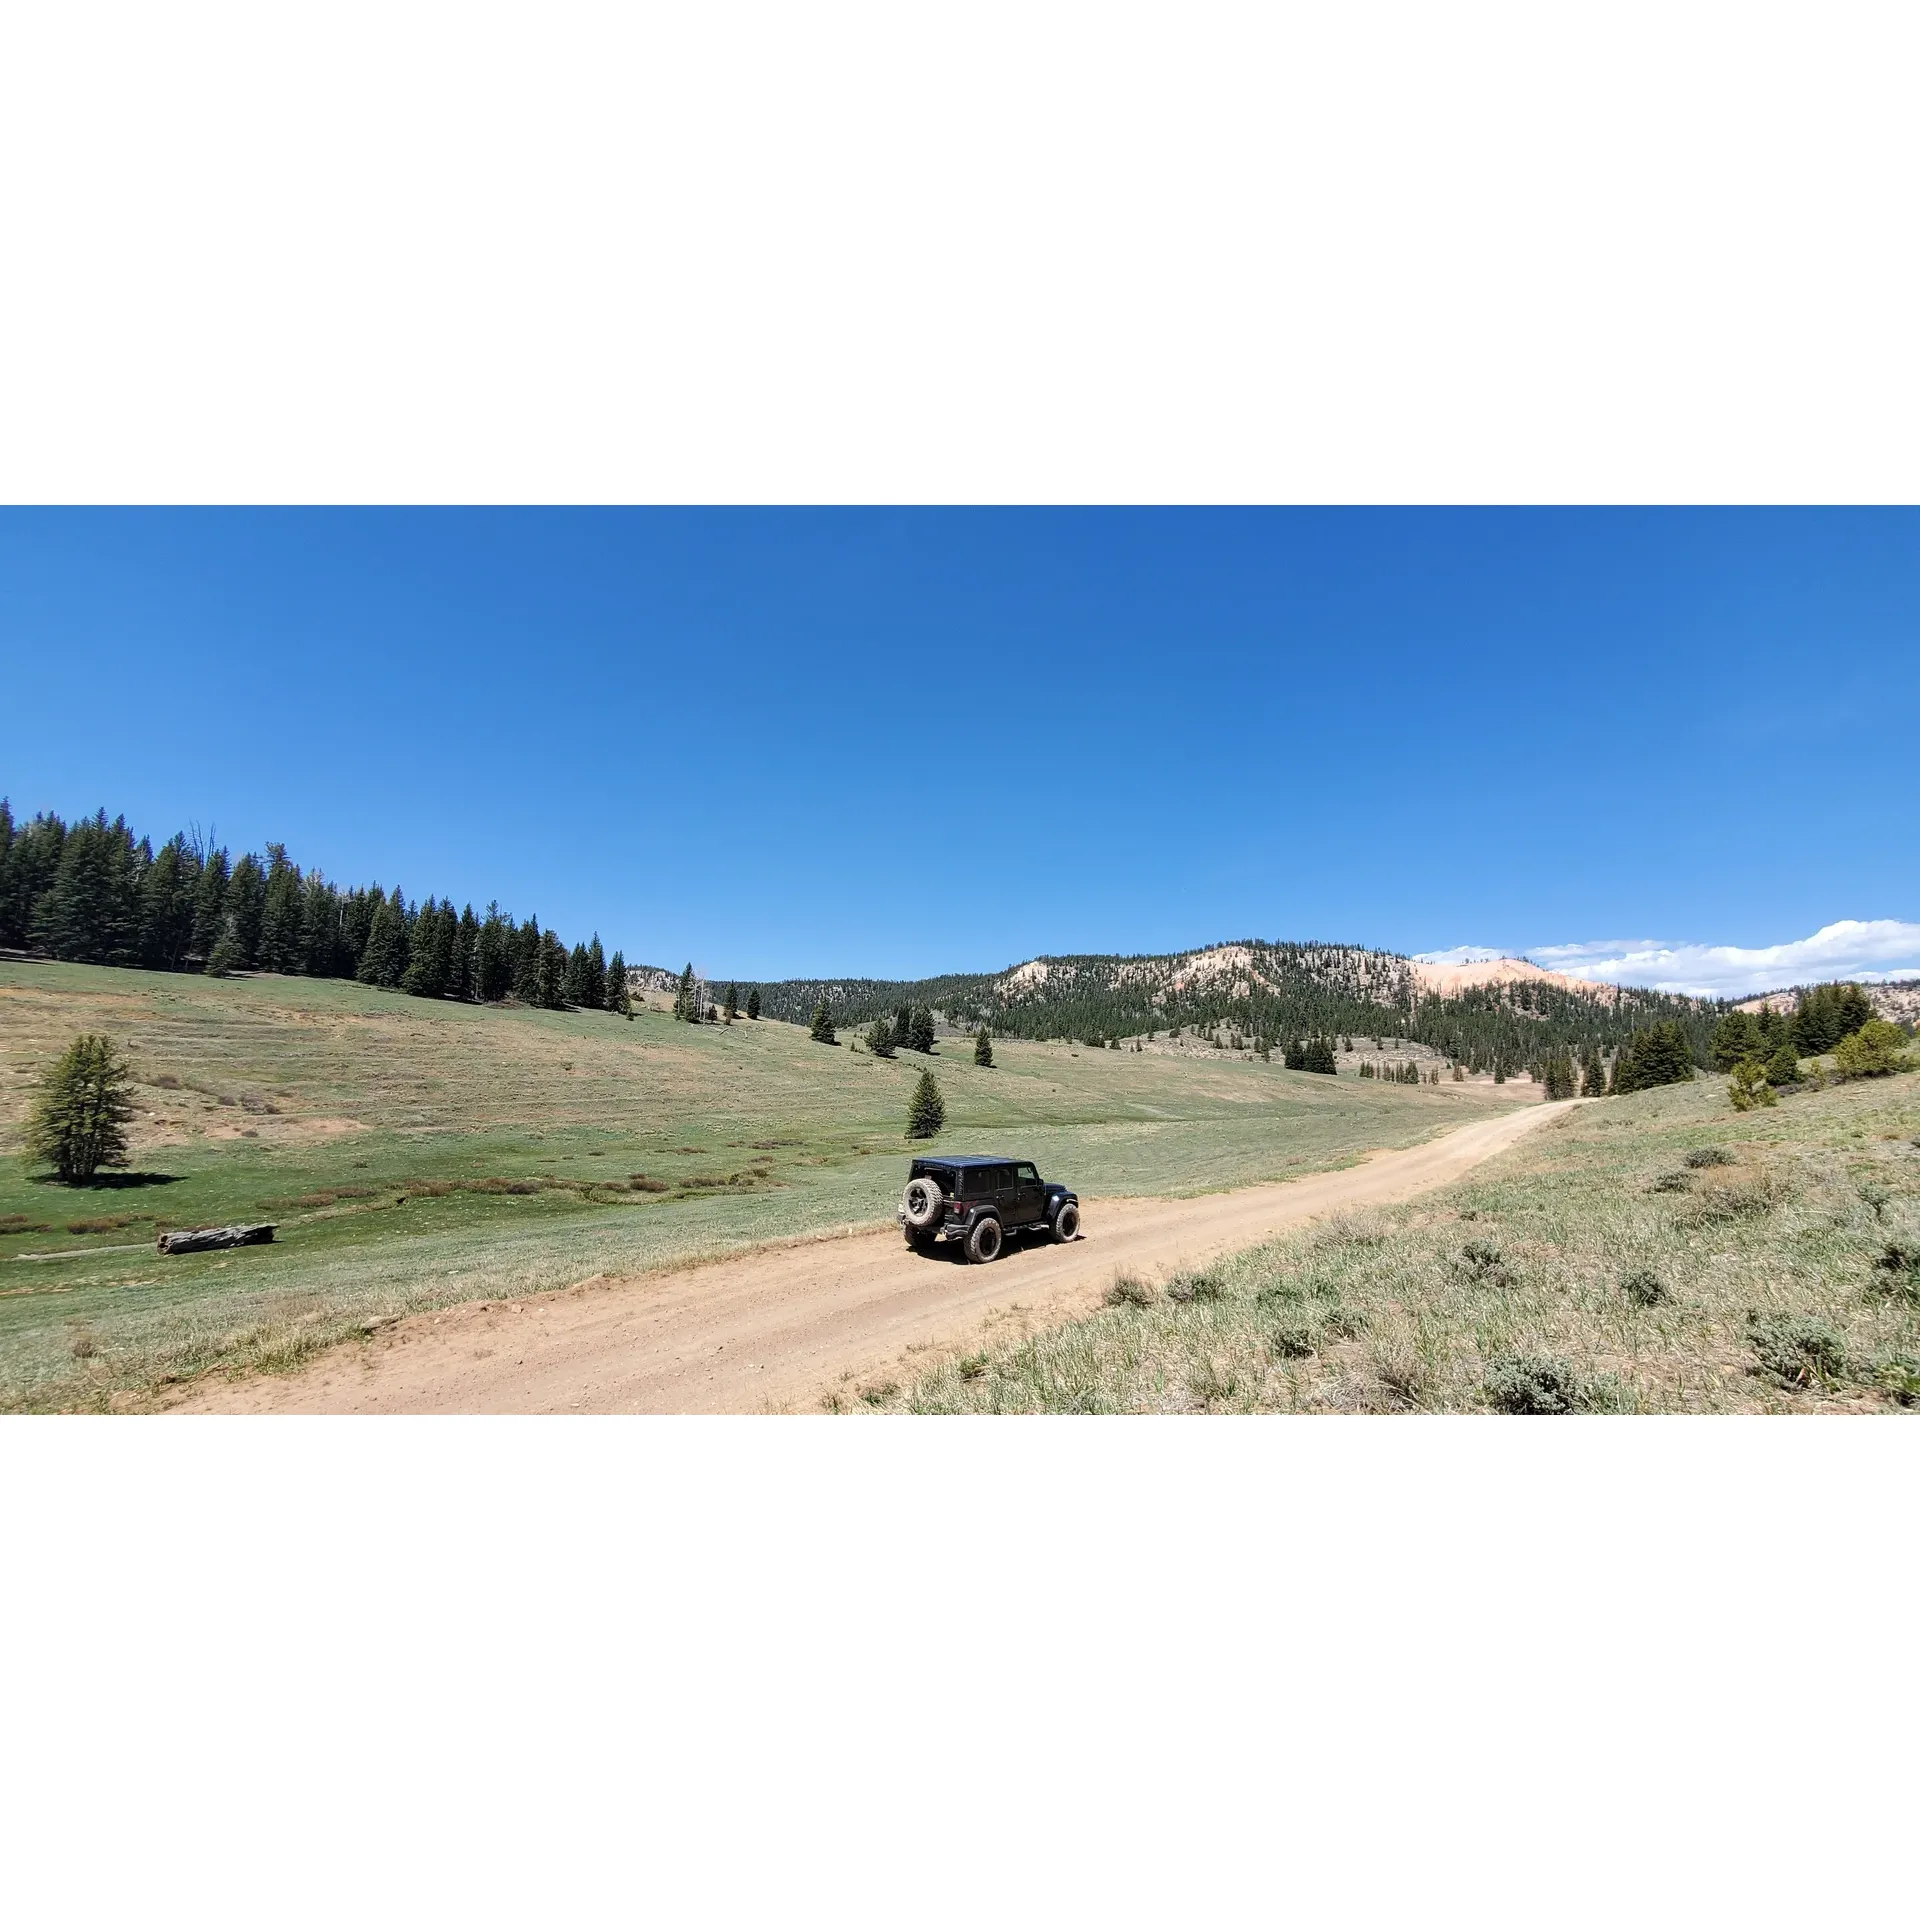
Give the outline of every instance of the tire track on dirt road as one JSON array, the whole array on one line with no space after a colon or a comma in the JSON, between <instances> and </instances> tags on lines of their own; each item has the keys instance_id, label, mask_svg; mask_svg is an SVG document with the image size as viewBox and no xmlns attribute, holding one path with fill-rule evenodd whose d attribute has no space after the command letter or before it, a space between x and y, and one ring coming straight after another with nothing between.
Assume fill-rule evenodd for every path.
<instances>
[{"instance_id":1,"label":"tire track on dirt road","mask_svg":"<svg viewBox=\"0 0 1920 1920\"><path fill-rule=\"evenodd\" d=\"M189 1388L166 1408L177 1412L402 1413L811 1411L838 1382L904 1364L930 1349L977 1342L985 1329L1029 1331L1092 1311L1118 1267L1150 1275L1205 1263L1319 1216L1406 1199L1452 1180L1517 1141L1564 1108L1537 1104L1463 1126L1417 1147L1379 1151L1352 1168L1189 1199L1113 1199L1089 1203L1081 1240L1013 1247L990 1267L912 1252L894 1227L755 1251L673 1272L589 1281L563 1292L460 1306L398 1322L369 1340L331 1349L299 1373L207 1381Z\"/></svg>"}]
</instances>

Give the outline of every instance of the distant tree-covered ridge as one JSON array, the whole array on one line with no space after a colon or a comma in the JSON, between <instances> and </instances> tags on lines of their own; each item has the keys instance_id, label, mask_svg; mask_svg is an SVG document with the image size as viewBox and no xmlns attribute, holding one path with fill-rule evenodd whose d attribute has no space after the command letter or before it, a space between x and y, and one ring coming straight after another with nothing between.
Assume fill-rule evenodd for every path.
<instances>
[{"instance_id":1,"label":"distant tree-covered ridge","mask_svg":"<svg viewBox=\"0 0 1920 1920\"><path fill-rule=\"evenodd\" d=\"M17 827L8 802L0 798L0 945L85 963L224 975L241 969L354 980L426 996L497 1002L512 996L532 1005L626 1011L629 986L672 988L672 977L652 967L609 968L598 935L570 948L533 916L521 923L490 904L484 916L440 898L409 902L400 887L338 887L315 868L303 872L278 842L235 859L227 849L178 832L156 852L147 837L136 840L123 817L109 821L104 811L70 825L48 812Z\"/></svg>"},{"instance_id":2,"label":"distant tree-covered ridge","mask_svg":"<svg viewBox=\"0 0 1920 1920\"><path fill-rule=\"evenodd\" d=\"M921 980L811 979L758 983L762 1004L772 1016L805 1023L823 1002L838 1024L858 1026L907 1006L931 1006L954 1027L1016 1037L1107 1045L1122 1037L1183 1033L1220 1037L1299 1061L1328 1035L1412 1041L1475 1071L1542 1072L1549 1057L1614 1055L1644 1029L1674 1022L1701 1066L1725 1003L1629 987L1590 995L1547 981L1507 980L1445 995L1423 990L1407 957L1353 946L1249 940L1177 954L1048 956L993 974L952 974Z\"/></svg>"}]
</instances>

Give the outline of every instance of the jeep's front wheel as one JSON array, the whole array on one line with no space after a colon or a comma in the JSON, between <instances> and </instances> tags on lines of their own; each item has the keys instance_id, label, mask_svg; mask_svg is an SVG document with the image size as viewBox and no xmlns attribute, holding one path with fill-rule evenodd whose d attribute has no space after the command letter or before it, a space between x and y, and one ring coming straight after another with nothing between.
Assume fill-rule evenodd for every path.
<instances>
[{"instance_id":1,"label":"jeep's front wheel","mask_svg":"<svg viewBox=\"0 0 1920 1920\"><path fill-rule=\"evenodd\" d=\"M1056 1242L1069 1242L1076 1238L1079 1230L1079 1211L1077 1205L1067 1201L1057 1210L1052 1227L1052 1236Z\"/></svg>"},{"instance_id":2,"label":"jeep's front wheel","mask_svg":"<svg viewBox=\"0 0 1920 1920\"><path fill-rule=\"evenodd\" d=\"M966 1260L972 1264L988 1264L995 1260L1002 1249L1003 1237L1001 1225L997 1218L987 1214L976 1222L968 1234L965 1243Z\"/></svg>"}]
</instances>

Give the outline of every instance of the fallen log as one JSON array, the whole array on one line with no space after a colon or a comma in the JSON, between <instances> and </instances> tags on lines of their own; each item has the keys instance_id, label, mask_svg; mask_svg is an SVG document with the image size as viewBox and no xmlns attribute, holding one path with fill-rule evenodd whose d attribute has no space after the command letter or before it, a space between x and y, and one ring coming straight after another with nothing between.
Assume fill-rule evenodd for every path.
<instances>
[{"instance_id":1,"label":"fallen log","mask_svg":"<svg viewBox=\"0 0 1920 1920\"><path fill-rule=\"evenodd\" d=\"M276 1231L276 1224L256 1224L162 1232L158 1237L157 1248L161 1254L181 1254L223 1249L272 1242Z\"/></svg>"}]
</instances>

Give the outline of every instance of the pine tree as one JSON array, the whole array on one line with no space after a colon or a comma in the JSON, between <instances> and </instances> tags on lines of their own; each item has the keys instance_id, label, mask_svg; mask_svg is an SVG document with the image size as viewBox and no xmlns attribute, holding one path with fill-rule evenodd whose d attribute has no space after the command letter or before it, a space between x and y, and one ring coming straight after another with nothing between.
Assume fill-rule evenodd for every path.
<instances>
[{"instance_id":1,"label":"pine tree","mask_svg":"<svg viewBox=\"0 0 1920 1920\"><path fill-rule=\"evenodd\" d=\"M867 1036L868 1049L878 1058L887 1059L893 1058L896 1050L893 1034L893 1025L887 1017L883 1015L875 1019Z\"/></svg>"},{"instance_id":2,"label":"pine tree","mask_svg":"<svg viewBox=\"0 0 1920 1920\"><path fill-rule=\"evenodd\" d=\"M451 955L457 928L450 904L439 905L430 897L417 919L409 964L401 983L404 990L419 997L438 998L444 994L451 969Z\"/></svg>"},{"instance_id":3,"label":"pine tree","mask_svg":"<svg viewBox=\"0 0 1920 1920\"><path fill-rule=\"evenodd\" d=\"M257 967L261 924L265 901L265 875L256 857L249 852L236 863L227 894L227 931L240 950L243 967Z\"/></svg>"},{"instance_id":4,"label":"pine tree","mask_svg":"<svg viewBox=\"0 0 1920 1920\"><path fill-rule=\"evenodd\" d=\"M349 977L355 977L371 933L372 922L385 898L380 886L376 885L369 889L353 889L342 901L341 928L344 968Z\"/></svg>"},{"instance_id":5,"label":"pine tree","mask_svg":"<svg viewBox=\"0 0 1920 1920\"><path fill-rule=\"evenodd\" d=\"M1677 1021L1661 1021L1636 1031L1616 1056L1609 1091L1616 1094L1630 1093L1653 1087L1693 1080L1694 1068L1685 1033Z\"/></svg>"},{"instance_id":6,"label":"pine tree","mask_svg":"<svg viewBox=\"0 0 1920 1920\"><path fill-rule=\"evenodd\" d=\"M543 993L544 950L550 937L540 929L537 915L530 915L526 922L510 929L508 941L512 956L513 996L528 1006L544 1006L550 1003Z\"/></svg>"},{"instance_id":7,"label":"pine tree","mask_svg":"<svg viewBox=\"0 0 1920 1920\"><path fill-rule=\"evenodd\" d=\"M1592 1098L1604 1096L1607 1090L1605 1063L1596 1049L1590 1054L1581 1085L1581 1092L1584 1097Z\"/></svg>"},{"instance_id":8,"label":"pine tree","mask_svg":"<svg viewBox=\"0 0 1920 1920\"><path fill-rule=\"evenodd\" d=\"M1755 1051L1757 1036L1755 1022L1751 1015L1737 1008L1726 1014L1715 1027L1709 1055L1714 1067L1723 1072L1730 1072L1736 1063Z\"/></svg>"},{"instance_id":9,"label":"pine tree","mask_svg":"<svg viewBox=\"0 0 1920 1920\"><path fill-rule=\"evenodd\" d=\"M98 965L128 965L137 957L140 934L140 900L144 871L123 818L109 824L102 809L93 819L80 821L62 839L57 868L34 910L32 938L56 958Z\"/></svg>"},{"instance_id":10,"label":"pine tree","mask_svg":"<svg viewBox=\"0 0 1920 1920\"><path fill-rule=\"evenodd\" d=\"M225 930L226 899L231 879L229 858L225 848L215 848L205 854L194 896L194 915L190 951L204 958L211 953Z\"/></svg>"},{"instance_id":11,"label":"pine tree","mask_svg":"<svg viewBox=\"0 0 1920 1920\"><path fill-rule=\"evenodd\" d=\"M193 927L193 894L197 877L192 852L181 835L176 835L164 845L144 875L141 904L140 951L143 965L155 970L175 971L185 966Z\"/></svg>"},{"instance_id":12,"label":"pine tree","mask_svg":"<svg viewBox=\"0 0 1920 1920\"><path fill-rule=\"evenodd\" d=\"M1778 1104L1778 1095L1769 1081L1763 1064L1751 1055L1744 1055L1736 1060L1730 1074L1729 1089L1730 1102L1736 1111L1746 1112L1758 1107L1770 1107Z\"/></svg>"},{"instance_id":13,"label":"pine tree","mask_svg":"<svg viewBox=\"0 0 1920 1920\"><path fill-rule=\"evenodd\" d=\"M931 1009L923 1004L912 1007L909 1026L908 1044L912 1050L931 1055L935 1045L935 1030Z\"/></svg>"},{"instance_id":14,"label":"pine tree","mask_svg":"<svg viewBox=\"0 0 1920 1920\"><path fill-rule=\"evenodd\" d=\"M676 1020L689 1021L695 1018L694 972L690 961L679 978L673 1009L673 1016Z\"/></svg>"},{"instance_id":15,"label":"pine tree","mask_svg":"<svg viewBox=\"0 0 1920 1920\"><path fill-rule=\"evenodd\" d=\"M269 867L264 889L258 964L263 971L288 974L298 967L302 947L301 876L281 843L268 843Z\"/></svg>"},{"instance_id":16,"label":"pine tree","mask_svg":"<svg viewBox=\"0 0 1920 1920\"><path fill-rule=\"evenodd\" d=\"M587 949L583 944L576 943L568 956L565 975L564 995L568 1005L583 1008L587 1003L589 965Z\"/></svg>"},{"instance_id":17,"label":"pine tree","mask_svg":"<svg viewBox=\"0 0 1920 1920\"><path fill-rule=\"evenodd\" d=\"M473 967L473 990L476 998L484 1004L495 1004L505 999L512 986L512 969L506 929L496 904L490 903L487 915L476 932Z\"/></svg>"},{"instance_id":18,"label":"pine tree","mask_svg":"<svg viewBox=\"0 0 1920 1920\"><path fill-rule=\"evenodd\" d=\"M243 957L237 942L229 932L223 931L215 940L211 951L204 960L204 972L208 978L225 979L243 965Z\"/></svg>"},{"instance_id":19,"label":"pine tree","mask_svg":"<svg viewBox=\"0 0 1920 1920\"><path fill-rule=\"evenodd\" d=\"M478 922L470 903L460 913L451 949L447 992L454 998L463 1001L473 997L473 950L478 931Z\"/></svg>"},{"instance_id":20,"label":"pine tree","mask_svg":"<svg viewBox=\"0 0 1920 1920\"><path fill-rule=\"evenodd\" d=\"M896 1004L894 1015L894 1040L896 1047L910 1048L912 1044L912 1010L906 1002Z\"/></svg>"},{"instance_id":21,"label":"pine tree","mask_svg":"<svg viewBox=\"0 0 1920 1920\"><path fill-rule=\"evenodd\" d=\"M309 977L333 978L352 970L345 965L341 931L341 905L337 891L317 868L307 873L301 887L299 943L299 965Z\"/></svg>"},{"instance_id":22,"label":"pine tree","mask_svg":"<svg viewBox=\"0 0 1920 1920\"><path fill-rule=\"evenodd\" d=\"M632 1019L631 991L627 979L627 972L622 951L616 950L608 964L606 982L606 1008L609 1012Z\"/></svg>"},{"instance_id":23,"label":"pine tree","mask_svg":"<svg viewBox=\"0 0 1920 1920\"><path fill-rule=\"evenodd\" d=\"M945 1121L944 1103L931 1069L923 1069L910 1103L907 1126L907 1137L911 1140L932 1138L943 1128Z\"/></svg>"},{"instance_id":24,"label":"pine tree","mask_svg":"<svg viewBox=\"0 0 1920 1920\"><path fill-rule=\"evenodd\" d=\"M809 1039L827 1044L837 1044L835 1029L831 1019L827 1002L824 996L815 1009L810 1028Z\"/></svg>"},{"instance_id":25,"label":"pine tree","mask_svg":"<svg viewBox=\"0 0 1920 1920\"><path fill-rule=\"evenodd\" d=\"M591 937L585 951L582 982L583 994L580 1004L590 1010L604 1010L606 1003L606 978L607 970L604 952L597 931Z\"/></svg>"},{"instance_id":26,"label":"pine tree","mask_svg":"<svg viewBox=\"0 0 1920 1920\"><path fill-rule=\"evenodd\" d=\"M983 1025L976 1031L974 1051L974 1065L990 1069L994 1064L993 1049L987 1028Z\"/></svg>"},{"instance_id":27,"label":"pine tree","mask_svg":"<svg viewBox=\"0 0 1920 1920\"><path fill-rule=\"evenodd\" d=\"M739 1015L739 1000L737 983L729 982L724 998L723 1007L723 1016L726 1024L733 1024Z\"/></svg>"},{"instance_id":28,"label":"pine tree","mask_svg":"<svg viewBox=\"0 0 1920 1920\"><path fill-rule=\"evenodd\" d=\"M69 1185L91 1181L101 1167L125 1166L127 1154L126 1128L134 1108L125 1087L129 1072L106 1035L82 1034L45 1071L26 1126L25 1145L28 1158L51 1166L56 1179Z\"/></svg>"},{"instance_id":29,"label":"pine tree","mask_svg":"<svg viewBox=\"0 0 1920 1920\"><path fill-rule=\"evenodd\" d=\"M560 1010L565 1006L567 955L557 936L549 930L543 937L536 957L532 1004L547 1010Z\"/></svg>"},{"instance_id":30,"label":"pine tree","mask_svg":"<svg viewBox=\"0 0 1920 1920\"><path fill-rule=\"evenodd\" d=\"M355 976L359 983L392 988L399 987L408 963L403 897L397 888L394 895L377 909L365 949Z\"/></svg>"},{"instance_id":31,"label":"pine tree","mask_svg":"<svg viewBox=\"0 0 1920 1920\"><path fill-rule=\"evenodd\" d=\"M761 998L757 985L750 989L747 1001L747 1017L751 1020L757 1021L761 1014Z\"/></svg>"}]
</instances>

